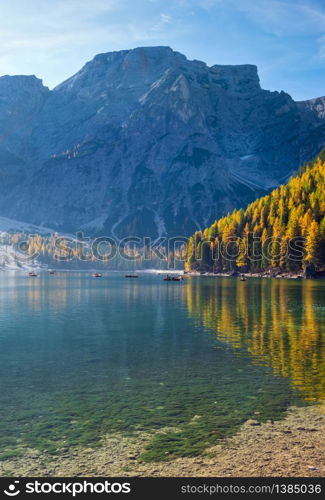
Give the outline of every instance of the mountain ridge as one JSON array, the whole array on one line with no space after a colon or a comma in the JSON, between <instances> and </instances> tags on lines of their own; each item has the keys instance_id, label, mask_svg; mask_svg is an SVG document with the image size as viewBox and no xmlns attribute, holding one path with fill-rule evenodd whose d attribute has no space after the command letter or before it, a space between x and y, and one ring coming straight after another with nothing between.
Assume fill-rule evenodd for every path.
<instances>
[{"instance_id":1,"label":"mountain ridge","mask_svg":"<svg viewBox=\"0 0 325 500\"><path fill-rule=\"evenodd\" d=\"M278 185L293 174L300 164L314 156L325 142L325 97L297 103L285 92L272 92L261 89L256 66L247 64L236 66L209 65L200 61L190 61L183 55L167 47L142 47L135 49L99 54L72 77L51 90L40 84L40 80L34 77L0 77L0 180L0 215L69 232L82 229L91 234L107 234L119 239L130 235L159 237L191 234L193 230L205 227L217 216L249 202ZM11 94L7 82L12 78L14 90ZM27 86L17 90L24 81Z\"/></svg>"}]
</instances>

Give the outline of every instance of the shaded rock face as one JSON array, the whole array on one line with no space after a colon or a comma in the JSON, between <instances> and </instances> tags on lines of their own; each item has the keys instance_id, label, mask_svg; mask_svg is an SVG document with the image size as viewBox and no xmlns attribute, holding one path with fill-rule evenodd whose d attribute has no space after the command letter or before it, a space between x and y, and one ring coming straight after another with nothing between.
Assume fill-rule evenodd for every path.
<instances>
[{"instance_id":1,"label":"shaded rock face","mask_svg":"<svg viewBox=\"0 0 325 500\"><path fill-rule=\"evenodd\" d=\"M30 143L31 130L32 130L49 93L49 90L42 85L42 81L33 76L15 76L13 77L5 76L0 78L0 196L1 202L5 200L8 193L15 187L21 184L25 179L28 172L28 159L30 155L32 147Z\"/></svg>"},{"instance_id":2,"label":"shaded rock face","mask_svg":"<svg viewBox=\"0 0 325 500\"><path fill-rule=\"evenodd\" d=\"M107 234L119 238L132 235L158 237L190 234L196 229L208 226L215 218L247 203L288 179L301 163L317 154L325 142L325 98L296 103L284 92L271 92L261 89L256 67L251 65L209 67L201 61L193 61L167 47L149 47L98 55L74 76L50 92L34 77L0 77L0 215L67 231L83 230L89 234Z\"/></svg>"}]
</instances>

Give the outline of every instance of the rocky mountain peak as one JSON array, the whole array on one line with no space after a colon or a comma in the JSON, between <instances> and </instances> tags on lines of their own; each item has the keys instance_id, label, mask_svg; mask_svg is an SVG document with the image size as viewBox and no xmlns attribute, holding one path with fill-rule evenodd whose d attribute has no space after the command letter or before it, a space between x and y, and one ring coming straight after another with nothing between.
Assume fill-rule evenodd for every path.
<instances>
[{"instance_id":1,"label":"rocky mountain peak","mask_svg":"<svg viewBox=\"0 0 325 500\"><path fill-rule=\"evenodd\" d=\"M225 66L219 65L215 65L211 67L211 72L214 78L214 82L220 84L223 88L228 89L243 91L247 91L260 90L260 82L256 65L246 64L244 65L231 65Z\"/></svg>"},{"instance_id":2,"label":"rocky mountain peak","mask_svg":"<svg viewBox=\"0 0 325 500\"><path fill-rule=\"evenodd\" d=\"M6 108L8 114L11 111L10 106L20 103L25 109L27 108L31 109L36 105L42 103L49 93L49 89L43 85L42 81L33 75L29 76L9 76L8 75L0 77L0 107Z\"/></svg>"},{"instance_id":3,"label":"rocky mountain peak","mask_svg":"<svg viewBox=\"0 0 325 500\"><path fill-rule=\"evenodd\" d=\"M140 47L135 49L99 54L76 74L50 92L34 77L0 77L0 122L3 133L0 151L0 172L3 180L11 178L10 183L3 182L0 200L0 215L66 231L84 230L93 234L105 233L120 238L127 235L148 235L153 237L192 234L194 230L208 226L215 218L247 203L284 181L305 161L316 155L325 142L325 123L323 98L296 104L286 92L271 92L261 89L256 66L248 64L235 66L225 65L210 66L200 61L192 61L168 47Z\"/></svg>"},{"instance_id":4,"label":"rocky mountain peak","mask_svg":"<svg viewBox=\"0 0 325 500\"><path fill-rule=\"evenodd\" d=\"M134 49L98 54L89 62L75 75L55 88L56 91L70 91L77 90L81 87L91 85L95 80L104 82L107 87L114 86L118 81L120 85L132 87L139 85L144 86L145 84L152 83L156 77L169 67L174 66L177 60L187 61L185 57L168 47L141 47Z\"/></svg>"},{"instance_id":5,"label":"rocky mountain peak","mask_svg":"<svg viewBox=\"0 0 325 500\"><path fill-rule=\"evenodd\" d=\"M43 85L42 81L33 75L29 76L6 76L0 77L0 171L3 175L1 182L3 186L7 185L9 179L12 186L11 180L13 176L18 179L14 170L13 165L22 165L25 161L20 157L20 153L24 149L26 139L30 134L34 126L34 121L40 112L50 94L49 89Z\"/></svg>"},{"instance_id":6,"label":"rocky mountain peak","mask_svg":"<svg viewBox=\"0 0 325 500\"><path fill-rule=\"evenodd\" d=\"M34 75L5 75L0 77L0 87L1 91L7 88L7 89L12 88L21 89L25 88L26 89L39 89L43 91L48 89L43 84L42 80L38 78Z\"/></svg>"}]
</instances>

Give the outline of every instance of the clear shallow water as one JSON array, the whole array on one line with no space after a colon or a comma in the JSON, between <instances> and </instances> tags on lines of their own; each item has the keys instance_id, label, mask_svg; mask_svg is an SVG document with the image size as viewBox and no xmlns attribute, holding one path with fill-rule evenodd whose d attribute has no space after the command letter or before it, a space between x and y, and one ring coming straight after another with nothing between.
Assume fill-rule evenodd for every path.
<instances>
[{"instance_id":1,"label":"clear shallow water","mask_svg":"<svg viewBox=\"0 0 325 500\"><path fill-rule=\"evenodd\" d=\"M137 430L151 431L165 427L171 428L168 432L154 437L142 459L156 460L199 453L218 439L235 431L239 425L259 411L258 419L279 418L289 405L324 400L325 281L251 280L244 283L232 278L189 278L180 283L164 283L161 276L143 275L137 280L128 280L118 272L96 280L86 273L64 273L32 279L21 274L1 273L0 279L0 442L2 459L23 450L26 445L59 454L61 448L76 445L97 446L103 433L119 431L128 433Z\"/></svg>"}]
</instances>

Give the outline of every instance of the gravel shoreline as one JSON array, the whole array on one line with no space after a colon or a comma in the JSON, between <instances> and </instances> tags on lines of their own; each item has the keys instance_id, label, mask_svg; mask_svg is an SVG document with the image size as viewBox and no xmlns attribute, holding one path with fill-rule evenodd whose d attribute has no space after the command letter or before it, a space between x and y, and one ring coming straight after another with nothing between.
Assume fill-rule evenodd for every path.
<instances>
[{"instance_id":1,"label":"gravel shoreline","mask_svg":"<svg viewBox=\"0 0 325 500\"><path fill-rule=\"evenodd\" d=\"M129 476L157 477L161 476L186 477L265 477L269 476L280 477L323 477L325 473L325 444L323 438L325 434L325 415L323 406L309 406L301 408L291 407L288 411L285 419L273 422L261 423L256 420L248 420L234 436L209 449L203 455L193 458L181 458L170 462L142 463L137 460L146 445L152 439L153 433L137 433L131 436L116 434L104 438L101 447L96 449L82 448L67 449L62 455L54 457L34 450L27 450L23 456L9 459L0 463L0 473L1 477L12 476L84 477Z\"/></svg>"}]
</instances>

